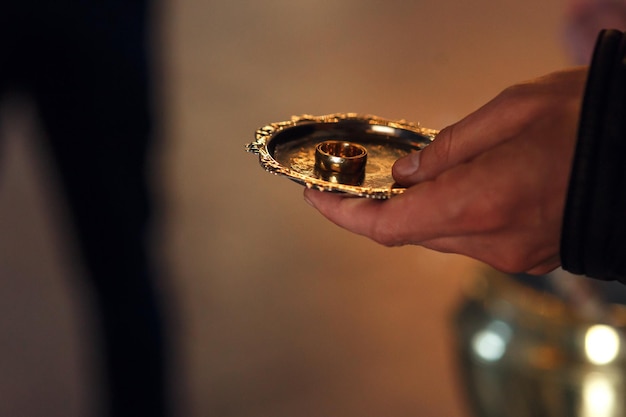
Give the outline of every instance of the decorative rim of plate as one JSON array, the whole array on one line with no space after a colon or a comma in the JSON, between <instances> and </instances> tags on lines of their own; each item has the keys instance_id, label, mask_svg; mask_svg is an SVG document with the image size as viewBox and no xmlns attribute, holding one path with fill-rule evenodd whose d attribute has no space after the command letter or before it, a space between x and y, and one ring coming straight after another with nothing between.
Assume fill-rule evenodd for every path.
<instances>
[{"instance_id":1,"label":"decorative rim of plate","mask_svg":"<svg viewBox=\"0 0 626 417\"><path fill-rule=\"evenodd\" d=\"M424 128L418 123L409 122L405 120L391 120L372 115L361 115L357 113L336 113L318 116L308 115L292 116L290 120L272 123L256 130L255 135L255 141L246 145L246 151L258 155L260 164L266 171L279 176L285 176L308 187L323 191L346 193L354 196L378 199L386 199L404 192L406 188L376 188L364 186L335 183L303 174L281 164L273 158L269 150L268 145L272 138L284 130L305 124L338 123L348 120L355 120L372 125L383 126L409 131L420 135L431 141L433 140L438 131L433 129Z\"/></svg>"}]
</instances>

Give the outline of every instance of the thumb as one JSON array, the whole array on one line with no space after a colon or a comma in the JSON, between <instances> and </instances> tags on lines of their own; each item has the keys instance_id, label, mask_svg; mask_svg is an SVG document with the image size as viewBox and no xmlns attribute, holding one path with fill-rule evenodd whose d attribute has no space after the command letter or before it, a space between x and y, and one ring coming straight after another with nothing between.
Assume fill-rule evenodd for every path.
<instances>
[{"instance_id":1,"label":"thumb","mask_svg":"<svg viewBox=\"0 0 626 417\"><path fill-rule=\"evenodd\" d=\"M392 167L392 174L396 182L402 185L409 186L435 177L453 164L454 160L461 158L461 155L451 155L453 136L455 125L451 125L438 133L433 142L421 150L413 152L406 156L397 160Z\"/></svg>"},{"instance_id":2,"label":"thumb","mask_svg":"<svg viewBox=\"0 0 626 417\"><path fill-rule=\"evenodd\" d=\"M454 166L467 161L519 133L523 116L515 107L503 105L502 100L508 98L502 94L460 121L441 130L436 136L432 143L422 149L397 160L392 169L393 178L400 184L407 186L434 178L443 172Z\"/></svg>"}]
</instances>

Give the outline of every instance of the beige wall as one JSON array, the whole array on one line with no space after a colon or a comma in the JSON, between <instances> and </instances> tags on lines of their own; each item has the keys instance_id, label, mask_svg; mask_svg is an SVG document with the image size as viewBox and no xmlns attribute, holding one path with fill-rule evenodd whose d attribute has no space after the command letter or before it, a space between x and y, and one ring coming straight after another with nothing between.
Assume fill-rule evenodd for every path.
<instances>
[{"instance_id":1,"label":"beige wall","mask_svg":"<svg viewBox=\"0 0 626 417\"><path fill-rule=\"evenodd\" d=\"M359 0L328 1L297 0L241 1L180 0L163 3L161 33L157 48L163 59L164 143L157 177L167 204L163 225L163 252L171 273L166 286L180 307L178 385L185 416L461 416L466 415L460 387L456 385L449 320L462 286L470 280L474 263L460 257L438 254L415 247L387 249L334 227L303 202L299 185L265 173L244 149L257 127L303 113L358 112L422 122L427 127L440 128L464 116L513 82L537 76L567 65L561 40L564 0L389 1ZM40 133L12 109L4 140L0 185L0 416L88 416L92 402L90 356L93 350L86 293L63 234L63 208L57 204L55 186L32 141Z\"/></svg>"}]
</instances>

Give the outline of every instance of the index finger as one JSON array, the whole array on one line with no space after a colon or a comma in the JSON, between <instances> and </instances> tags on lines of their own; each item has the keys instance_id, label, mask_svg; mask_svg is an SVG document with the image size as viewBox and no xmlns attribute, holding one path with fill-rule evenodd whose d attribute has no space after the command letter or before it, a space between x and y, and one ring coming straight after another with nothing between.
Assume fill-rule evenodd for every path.
<instances>
[{"instance_id":1,"label":"index finger","mask_svg":"<svg viewBox=\"0 0 626 417\"><path fill-rule=\"evenodd\" d=\"M402 194L387 200L378 200L363 198L346 197L342 195L319 191L311 189L305 189L304 194L305 200L320 212L326 218L337 225L354 233L368 237L381 244L388 246L397 246L407 244L414 244L437 237L453 235L456 230L452 230L453 224L445 220L445 215L440 208L444 202L442 193L437 191L432 182L427 182L412 187Z\"/></svg>"}]
</instances>

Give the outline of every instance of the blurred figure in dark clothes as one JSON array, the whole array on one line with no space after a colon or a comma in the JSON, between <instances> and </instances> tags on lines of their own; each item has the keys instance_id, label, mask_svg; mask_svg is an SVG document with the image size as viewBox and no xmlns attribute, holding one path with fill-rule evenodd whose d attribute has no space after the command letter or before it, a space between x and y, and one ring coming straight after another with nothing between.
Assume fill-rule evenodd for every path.
<instances>
[{"instance_id":1,"label":"blurred figure in dark clothes","mask_svg":"<svg viewBox=\"0 0 626 417\"><path fill-rule=\"evenodd\" d=\"M59 171L84 260L95 295L102 332L107 406L109 416L166 416L168 405L166 388L164 334L160 308L146 245L151 205L146 170L153 132L149 47L149 5L147 0L79 0L71 1L22 0L5 2L0 8L0 100L8 93L26 94L34 101L48 140L47 147Z\"/></svg>"}]
</instances>

